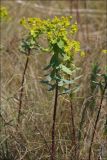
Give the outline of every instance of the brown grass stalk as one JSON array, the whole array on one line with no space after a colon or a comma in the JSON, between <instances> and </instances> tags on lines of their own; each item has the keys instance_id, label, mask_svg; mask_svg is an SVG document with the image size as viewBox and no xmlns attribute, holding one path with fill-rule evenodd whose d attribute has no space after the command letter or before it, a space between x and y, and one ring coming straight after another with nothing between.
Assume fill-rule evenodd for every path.
<instances>
[{"instance_id":1,"label":"brown grass stalk","mask_svg":"<svg viewBox=\"0 0 107 160\"><path fill-rule=\"evenodd\" d=\"M50 155L51 155L51 151L47 141L45 137L42 133L40 129L36 126L35 127L35 128L40 134L43 139L45 144L48 149Z\"/></svg>"}]
</instances>

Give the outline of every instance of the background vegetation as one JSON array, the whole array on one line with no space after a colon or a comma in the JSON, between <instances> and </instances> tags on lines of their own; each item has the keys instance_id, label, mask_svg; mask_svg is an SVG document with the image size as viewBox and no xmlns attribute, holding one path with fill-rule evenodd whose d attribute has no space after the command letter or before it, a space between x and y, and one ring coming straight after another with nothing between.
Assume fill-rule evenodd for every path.
<instances>
[{"instance_id":1,"label":"background vegetation","mask_svg":"<svg viewBox=\"0 0 107 160\"><path fill-rule=\"evenodd\" d=\"M81 68L78 75L82 75L82 78L77 81L81 85L80 89L73 98L72 101L74 108L74 112L76 132L77 146L76 146L80 156L78 160L88 160L88 155L91 137L92 136L93 128L101 98L100 92L94 87L92 81L97 81L97 73L102 74L106 72L105 68L107 61L107 54L102 54L101 50L106 49L107 39L107 7L106 9L107 4L106 0L62 0L49 0L27 0L2 0L0 5L7 7L10 18L7 20L1 22L1 89L1 96L0 119L0 159L7 160L49 160L50 158L49 148L47 146L51 147L51 139L52 117L54 98L54 92L47 92L47 88L40 83L43 78L44 73L43 69L50 59L50 55L40 54L31 54L25 78L21 120L21 125L17 129L17 116L22 75L26 59L26 56L19 51L19 47L22 37L27 33L20 24L20 19L23 17L32 17L51 18L55 16L65 16L72 15L74 21L77 21L79 28L78 34L76 34L76 39L80 41L82 48L85 51L86 55L82 60L79 55L76 55L74 61L76 65ZM56 128L56 160L73 160L74 147L72 143L72 128L69 97L61 95L59 98L57 113ZM107 96L107 92L105 92L102 108L92 149L92 160L107 160ZM45 40L41 40L42 43L46 45Z\"/></svg>"}]
</instances>

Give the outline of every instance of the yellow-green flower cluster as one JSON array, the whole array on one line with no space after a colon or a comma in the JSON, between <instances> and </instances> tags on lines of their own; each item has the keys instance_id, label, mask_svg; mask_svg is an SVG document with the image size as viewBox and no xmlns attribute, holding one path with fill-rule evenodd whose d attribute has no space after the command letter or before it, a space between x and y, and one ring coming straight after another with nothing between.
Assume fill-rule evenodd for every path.
<instances>
[{"instance_id":1,"label":"yellow-green flower cluster","mask_svg":"<svg viewBox=\"0 0 107 160\"><path fill-rule=\"evenodd\" d=\"M64 49L65 51L68 55L69 57L71 53L72 54L74 55L76 53L80 52L81 48L80 50L80 43L77 41L73 40L69 40L68 39L67 44Z\"/></svg>"},{"instance_id":2,"label":"yellow-green flower cluster","mask_svg":"<svg viewBox=\"0 0 107 160\"><path fill-rule=\"evenodd\" d=\"M22 18L22 20L20 22L30 33L33 37L36 37L39 33L43 32L45 28L44 27L44 21L43 21L39 18L31 18L25 19L27 18Z\"/></svg>"},{"instance_id":3,"label":"yellow-green flower cluster","mask_svg":"<svg viewBox=\"0 0 107 160\"><path fill-rule=\"evenodd\" d=\"M75 54L80 53L80 54L83 58L85 56L85 52L81 50L80 43L79 41L71 40L67 40L67 43L64 48L65 53L70 57L73 57Z\"/></svg>"},{"instance_id":4,"label":"yellow-green flower cluster","mask_svg":"<svg viewBox=\"0 0 107 160\"><path fill-rule=\"evenodd\" d=\"M35 33L42 32L47 33L48 39L50 43L54 43L56 39L57 40L59 38L64 38L62 39L67 40L68 28L70 31L70 25L71 27L70 21L72 17L71 16L69 17L63 17L63 16L60 18L56 17L51 20L52 19L44 20L43 20L39 18L27 18L29 19L23 18L20 23L28 30L29 30L32 35Z\"/></svg>"},{"instance_id":5,"label":"yellow-green flower cluster","mask_svg":"<svg viewBox=\"0 0 107 160\"><path fill-rule=\"evenodd\" d=\"M77 23L76 23L72 25L71 28L71 34L75 34L78 30Z\"/></svg>"},{"instance_id":6,"label":"yellow-green flower cluster","mask_svg":"<svg viewBox=\"0 0 107 160\"><path fill-rule=\"evenodd\" d=\"M71 24L71 22L70 22L72 18L71 16L69 17L63 17L63 16L60 18L56 17L53 19L48 21L48 22L45 26L47 31L48 41L53 44L60 40L60 39L66 42L68 38L69 33Z\"/></svg>"},{"instance_id":7,"label":"yellow-green flower cluster","mask_svg":"<svg viewBox=\"0 0 107 160\"><path fill-rule=\"evenodd\" d=\"M101 53L107 54L107 50L105 49L101 51L103 52Z\"/></svg>"},{"instance_id":8,"label":"yellow-green flower cluster","mask_svg":"<svg viewBox=\"0 0 107 160\"><path fill-rule=\"evenodd\" d=\"M3 20L8 18L8 12L6 8L7 7L1 7L0 10L0 20Z\"/></svg>"},{"instance_id":9,"label":"yellow-green flower cluster","mask_svg":"<svg viewBox=\"0 0 107 160\"><path fill-rule=\"evenodd\" d=\"M75 54L79 52L80 52L83 57L84 53L82 51L81 53L80 44L78 41L73 40L73 36L77 31L78 30L77 23L75 23L71 25L71 21L72 17L71 16L67 17L62 16L62 17L59 18L55 16L53 19L49 19L45 20L45 19L43 20L39 18L31 18L25 19L24 17L21 21L21 24L28 30L33 37L37 37L37 35L42 34L44 34L44 36L47 36L47 39L50 46L54 46L52 45L59 43L61 40L63 43L62 48L64 53L68 54L67 55L72 57Z\"/></svg>"},{"instance_id":10,"label":"yellow-green flower cluster","mask_svg":"<svg viewBox=\"0 0 107 160\"><path fill-rule=\"evenodd\" d=\"M72 17L71 16L69 17L62 17L60 18L56 17L53 19L49 21L48 22L46 25L47 31L47 35L49 43L53 44L56 43L61 40L64 42L64 46L63 48L65 53L70 57L70 56L73 57L75 53L80 53L81 56L84 56L85 54L82 50L81 52L80 43L77 41L73 40L73 36L71 35L74 35L77 31L78 30L77 23L75 23L71 25L71 21Z\"/></svg>"}]
</instances>

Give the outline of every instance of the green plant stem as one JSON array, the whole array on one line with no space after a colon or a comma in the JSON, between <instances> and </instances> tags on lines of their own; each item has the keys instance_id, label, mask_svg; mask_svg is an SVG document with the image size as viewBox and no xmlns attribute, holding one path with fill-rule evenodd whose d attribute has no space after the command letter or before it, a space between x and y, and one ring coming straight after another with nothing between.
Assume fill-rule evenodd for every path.
<instances>
[{"instance_id":1,"label":"green plant stem","mask_svg":"<svg viewBox=\"0 0 107 160\"><path fill-rule=\"evenodd\" d=\"M55 160L56 159L55 156L55 131L56 117L57 108L58 94L58 82L56 82L55 96L54 106L53 117L52 131L52 147L51 160Z\"/></svg>"},{"instance_id":2,"label":"green plant stem","mask_svg":"<svg viewBox=\"0 0 107 160\"><path fill-rule=\"evenodd\" d=\"M23 94L24 88L25 76L28 65L29 61L30 50L29 48L26 61L23 73L22 75L21 88L19 99L19 104L18 117L17 122L18 120L18 125L20 123L20 119L21 115L22 106Z\"/></svg>"},{"instance_id":3,"label":"green plant stem","mask_svg":"<svg viewBox=\"0 0 107 160\"><path fill-rule=\"evenodd\" d=\"M101 97L99 109L97 115L95 122L94 129L92 135L91 141L89 149L89 155L88 160L91 160L91 155L92 147L94 139L97 126L99 119L100 114L102 106L102 101L103 103L104 96L107 86L107 81L106 81L104 89Z\"/></svg>"}]
</instances>

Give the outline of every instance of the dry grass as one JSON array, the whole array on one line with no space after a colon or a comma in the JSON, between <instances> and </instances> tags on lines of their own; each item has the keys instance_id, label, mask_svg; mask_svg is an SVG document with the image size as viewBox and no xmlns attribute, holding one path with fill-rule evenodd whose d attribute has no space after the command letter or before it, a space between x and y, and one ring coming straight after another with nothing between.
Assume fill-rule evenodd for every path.
<instances>
[{"instance_id":1,"label":"dry grass","mask_svg":"<svg viewBox=\"0 0 107 160\"><path fill-rule=\"evenodd\" d=\"M1 105L0 110L1 114L0 121L0 159L2 160L4 151L8 158L3 160L13 160L50 160L51 135L53 103L54 99L54 94L50 92L47 92L46 88L41 85L40 81L43 76L43 69L48 60L49 56L41 55L36 53L30 57L29 65L27 71L24 86L24 91L22 111L21 119L22 121L20 127L17 127L17 119L18 103L22 74L24 66L26 60L26 56L20 53L19 48L20 41L22 36L24 32L22 28L19 23L21 16L29 17L33 16L42 17L54 16L56 12L52 11L48 12L47 10L43 9L37 9L33 4L42 5L45 7L49 7L55 9L63 9L63 10L67 8L71 9L70 1L23 1L26 4L17 3L11 0L2 1L2 5L7 6L11 15L12 19L8 22L1 24L1 42L2 46L1 55ZM90 103L90 87L89 78L90 80L91 67L94 62L99 62L103 73L103 69L106 64L106 56L100 53L101 49L106 47L106 32L107 34L106 25L106 15L92 13L87 17L79 13L80 18L79 24L80 30L77 39L79 39L81 43L87 54L85 58L81 60L79 56L75 57L75 61L77 66L81 67L81 73L83 76L80 82L81 88L78 94L74 97L73 102L75 110L74 112L76 129L76 133L78 133L79 123L81 118L81 114L85 104ZM67 96L60 96L59 99L57 114L56 133L56 154L57 152L56 160L71 160L74 149L71 142L72 136L72 129L71 122L69 101ZM100 97L96 97L96 105L92 115L89 108L87 106L86 120L83 126L83 130L82 137L80 144L80 160L87 160L90 139L96 115L96 111L99 105ZM92 160L98 160L98 156L100 155L100 150L103 149L103 155L105 158L99 160L106 160L107 154L105 150L107 143L103 134L103 130L106 116L107 112L106 105L106 98L103 102L103 106L100 117L94 142L92 153ZM102 11L106 10L106 1L96 0L98 1L90 1L86 4L88 9L97 9ZM84 1L79 1L79 8L84 8ZM76 2L72 2L72 8L76 8ZM73 13L74 21L77 17L77 13Z\"/></svg>"}]
</instances>

